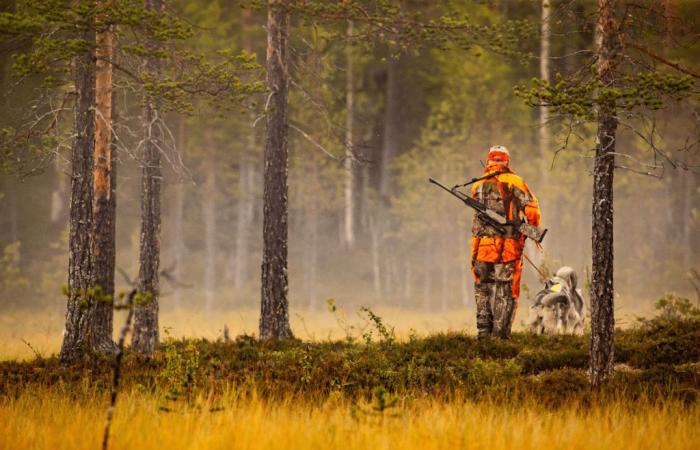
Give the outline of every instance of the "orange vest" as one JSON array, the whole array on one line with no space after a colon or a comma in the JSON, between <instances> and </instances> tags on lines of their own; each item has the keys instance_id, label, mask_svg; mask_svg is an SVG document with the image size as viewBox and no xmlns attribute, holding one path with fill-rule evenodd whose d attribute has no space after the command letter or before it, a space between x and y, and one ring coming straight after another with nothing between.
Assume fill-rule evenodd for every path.
<instances>
[{"instance_id":1,"label":"orange vest","mask_svg":"<svg viewBox=\"0 0 700 450\"><path fill-rule=\"evenodd\" d=\"M516 221L525 220L532 225L540 226L540 211L537 199L522 179L506 167L495 164L489 164L485 169L484 174L500 172L506 172L477 182L472 185L471 196L483 203L490 209L504 216L510 221ZM512 227L507 227L506 233L499 231L482 221L476 214L472 232L472 260L477 261L499 263L520 260L526 238Z\"/></svg>"}]
</instances>

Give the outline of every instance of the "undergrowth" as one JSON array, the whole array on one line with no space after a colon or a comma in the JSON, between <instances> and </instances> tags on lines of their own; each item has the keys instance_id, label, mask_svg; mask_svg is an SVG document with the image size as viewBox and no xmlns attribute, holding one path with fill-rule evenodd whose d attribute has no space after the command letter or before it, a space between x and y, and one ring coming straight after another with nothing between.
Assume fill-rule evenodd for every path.
<instances>
[{"instance_id":1,"label":"undergrowth","mask_svg":"<svg viewBox=\"0 0 700 450\"><path fill-rule=\"evenodd\" d=\"M371 331L363 331L363 338L320 342L306 342L298 340L262 341L244 334L231 341L183 340L167 339L159 352L148 359L129 353L124 361L123 385L158 394L164 400L164 409L170 409L172 402L189 402L198 395L217 395L231 387L271 398L299 397L324 399L334 395L378 401L383 412L395 396L416 397L426 395L448 397L459 395L467 398L509 401L527 398L543 404L556 405L574 399L585 402L593 394L587 382L588 336L537 336L517 332L510 340L480 340L461 333L443 333L422 338L413 336L407 341L396 341L391 327L368 310L378 340L373 340ZM677 398L685 402L696 402L700 392L700 318L695 307L676 297L665 297L659 304L660 314L653 319L641 320L633 329L617 331L615 341L616 375L599 394L624 399L645 398ZM31 362L0 362L0 397L15 397L28 388L43 386L84 386L88 389L106 392L109 388L109 361L97 360L90 365L61 367L56 357L37 357Z\"/></svg>"}]
</instances>

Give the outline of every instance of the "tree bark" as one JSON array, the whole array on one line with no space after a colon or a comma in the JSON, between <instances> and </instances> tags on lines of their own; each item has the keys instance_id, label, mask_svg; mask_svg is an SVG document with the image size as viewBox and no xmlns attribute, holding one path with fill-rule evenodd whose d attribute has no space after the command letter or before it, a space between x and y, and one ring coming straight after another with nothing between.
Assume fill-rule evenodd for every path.
<instances>
[{"instance_id":1,"label":"tree bark","mask_svg":"<svg viewBox=\"0 0 700 450\"><path fill-rule=\"evenodd\" d=\"M345 171L344 196L345 203L344 214L344 238L346 246L350 249L354 248L355 236L355 205L354 198L355 170L353 146L354 138L353 134L354 128L354 91L353 58L352 49L348 42L346 50L346 142L346 148L344 165ZM351 38L353 31L353 22L349 20L347 30L347 37Z\"/></svg>"},{"instance_id":2,"label":"tree bark","mask_svg":"<svg viewBox=\"0 0 700 450\"><path fill-rule=\"evenodd\" d=\"M159 146L162 140L158 104L147 98L143 114L144 142L144 151L142 165L141 222L138 287L140 298L135 307L132 347L141 354L148 355L153 353L159 341L158 310L160 246L161 212L160 198L161 182L161 158ZM147 58L146 69L149 73L158 75L160 71L159 62L153 58ZM146 9L160 13L163 7L161 0L145 0Z\"/></svg>"},{"instance_id":3,"label":"tree bark","mask_svg":"<svg viewBox=\"0 0 700 450\"><path fill-rule=\"evenodd\" d=\"M280 339L292 337L288 314L287 238L288 234L288 151L287 147L288 133L288 47L289 20L284 1L269 0L268 5L267 32L267 83L270 90L264 169L263 246L261 297L261 312L259 330L261 339Z\"/></svg>"},{"instance_id":4,"label":"tree bark","mask_svg":"<svg viewBox=\"0 0 700 450\"><path fill-rule=\"evenodd\" d=\"M613 374L614 300L613 274L613 188L617 119L614 101L599 106L597 140L594 168L593 202L592 209L592 257L591 328L590 357L590 379L593 387L598 387ZM598 58L597 73L604 86L613 86L620 55L619 23L615 17L616 0L598 0L597 47Z\"/></svg>"},{"instance_id":5,"label":"tree bark","mask_svg":"<svg viewBox=\"0 0 700 450\"><path fill-rule=\"evenodd\" d=\"M91 238L93 215L93 158L95 111L95 75L94 50L90 48L76 60L75 73L75 83L76 99L74 124L75 134L71 150L71 162L72 166L69 235L68 290L66 319L60 359L63 364L78 361L87 355L93 348L92 322L94 314L93 299L88 296L88 290L91 286L92 278ZM89 42L95 42L95 31L87 31L83 37Z\"/></svg>"},{"instance_id":6,"label":"tree bark","mask_svg":"<svg viewBox=\"0 0 700 450\"><path fill-rule=\"evenodd\" d=\"M94 323L93 321L95 345L104 352L113 352L115 348L112 339L115 256L115 188L113 168L114 159L112 154L113 102L112 61L114 57L114 34L111 26L108 30L97 32L96 61L96 84L94 166L93 226L92 230L93 286L101 292L101 298L96 298Z\"/></svg>"}]
</instances>

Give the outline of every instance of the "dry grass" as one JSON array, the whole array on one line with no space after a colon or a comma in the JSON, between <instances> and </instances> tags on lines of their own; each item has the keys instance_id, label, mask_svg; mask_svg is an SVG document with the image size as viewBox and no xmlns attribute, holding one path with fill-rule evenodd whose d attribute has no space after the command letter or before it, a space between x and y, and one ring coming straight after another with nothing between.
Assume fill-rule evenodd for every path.
<instances>
[{"instance_id":1,"label":"dry grass","mask_svg":"<svg viewBox=\"0 0 700 450\"><path fill-rule=\"evenodd\" d=\"M57 311L34 313L24 311L0 313L0 356L0 360L31 359L36 355L26 342L44 357L60 351L63 323L63 311ZM232 337L242 334L257 334L259 312L256 308L215 312L209 315L201 311L176 309L162 311L160 318L161 328L167 330L171 337L205 338L213 340L222 337L224 324L228 326ZM426 335L440 331L455 331L472 330L474 321L472 311L464 309L442 312L427 312L394 308L380 307L375 310L389 325L394 326L398 339L405 338L410 334ZM341 310L334 314L325 309L313 311L292 309L290 316L291 324L296 336L304 340L343 339L347 331L358 338L368 327L368 320L355 311L345 313ZM123 320L122 314L115 318L115 339Z\"/></svg>"},{"instance_id":2,"label":"dry grass","mask_svg":"<svg viewBox=\"0 0 700 450\"><path fill-rule=\"evenodd\" d=\"M233 390L216 400L200 400L189 406L182 404L173 412L159 412L162 399L133 389L120 399L113 427L113 449L285 449L442 449L463 448L486 449L540 449L551 448L584 449L695 449L700 439L700 407L696 404L686 409L676 402L654 406L643 403L636 405L614 404L583 409L575 407L549 410L533 405L504 407L485 402L475 403L454 400L443 402L426 398L401 402L384 418L358 411L371 411L371 405L352 405L347 399L331 396L322 404L311 404L297 399L273 402L254 398L239 398ZM77 450L98 448L101 440L107 396L96 397L86 392L62 393L55 389L23 393L19 398L0 401L0 448L17 450L26 449ZM208 410L213 406L224 408L216 413Z\"/></svg>"},{"instance_id":3,"label":"dry grass","mask_svg":"<svg viewBox=\"0 0 700 450\"><path fill-rule=\"evenodd\" d=\"M32 312L26 311L0 312L0 360L31 359L36 355L27 343L45 357L60 350L64 320L64 312L62 306L49 311ZM243 309L214 312L208 315L200 310L174 309L163 308L160 315L161 328L167 330L172 337L205 338L214 340L222 336L224 324L228 326L232 337L242 334L257 334L259 315L258 309ZM385 306L373 309L387 324L395 327L396 336L400 341L412 334L423 336L440 332L459 331L474 334L474 310L465 307L446 311L430 312ZM355 309L344 311L340 309L335 315L324 308L314 311L292 308L290 315L292 328L296 336L304 340L343 339L348 332L359 338L368 325L368 320ZM616 311L616 325L625 327L632 324L636 315L650 316L654 312L651 308L647 310L638 309L633 312L626 310ZM514 326L514 331L522 330L527 314L527 309L525 304L520 307ZM123 316L118 314L115 320L115 339L123 320Z\"/></svg>"}]
</instances>

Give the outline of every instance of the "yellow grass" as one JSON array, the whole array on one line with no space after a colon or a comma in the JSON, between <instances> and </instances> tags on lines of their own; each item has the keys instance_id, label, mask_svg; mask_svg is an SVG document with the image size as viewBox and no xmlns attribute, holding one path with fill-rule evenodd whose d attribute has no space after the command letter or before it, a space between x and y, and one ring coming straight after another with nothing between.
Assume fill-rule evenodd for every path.
<instances>
[{"instance_id":1,"label":"yellow grass","mask_svg":"<svg viewBox=\"0 0 700 450\"><path fill-rule=\"evenodd\" d=\"M697 404L687 409L671 403L663 406L613 404L584 410L574 408L554 411L534 406L519 407L457 401L442 402L429 399L420 399L400 404L395 410L395 417L380 418L362 413L354 413L350 401L332 396L323 404L314 406L299 400L270 402L257 399L240 399L232 391L219 400L202 400L195 406L176 405L175 412L158 412L163 400L151 395L132 391L121 396L113 426L113 449L228 449L445 449L466 448L495 450L502 449L538 449L696 449L700 438L700 409ZM80 401L54 390L22 394L21 398L0 401L0 448L16 450L27 449L75 450L100 448L107 399L78 394ZM209 412L211 405L225 408L217 412Z\"/></svg>"},{"instance_id":2,"label":"yellow grass","mask_svg":"<svg viewBox=\"0 0 700 450\"><path fill-rule=\"evenodd\" d=\"M33 351L26 343L44 356L59 352L61 343L63 324L63 312L58 310L38 313L22 312L0 313L0 360L29 359L35 356ZM160 317L160 327L174 337L200 337L215 339L222 337L224 325L228 326L231 337L243 334L257 334L259 311L255 309L245 309L226 311L216 311L209 315L201 311L176 309L162 311ZM474 319L470 310L462 309L443 312L428 312L396 308L378 307L375 311L387 324L395 327L396 334L399 339L406 338L412 333L424 335L441 331L471 331L474 327ZM292 309L290 316L291 325L296 337L307 340L343 339L347 332L359 338L364 331L371 329L365 316L361 316L357 310L345 312L342 308L334 315L325 308L314 311ZM115 339L123 322L123 314L118 314L115 320Z\"/></svg>"},{"instance_id":3,"label":"yellow grass","mask_svg":"<svg viewBox=\"0 0 700 450\"><path fill-rule=\"evenodd\" d=\"M31 312L0 312L0 360L29 359L34 357L34 352L25 342L45 356L58 352L61 344L64 315L63 308L58 307L51 311ZM209 315L199 310L171 309L161 309L160 320L161 329L167 329L172 337L200 337L216 339L221 337L224 325L228 326L231 337L243 334L257 334L259 311L255 309L244 309L225 311L216 311ZM457 331L475 333L474 311L465 307L441 312L430 312L383 306L372 309L389 325L394 327L398 339L405 339L411 334L422 336L438 332ZM291 326L296 336L305 340L343 339L347 331L357 337L361 337L363 330L370 329L366 317L361 315L357 309L340 310L334 315L324 307L318 310L296 309L292 306L290 316ZM634 314L627 310L616 311L616 324L624 326L633 323ZM514 331L522 330L527 314L527 305L523 304L519 309L514 325ZM115 337L123 322L123 314L118 314L115 320ZM650 314L651 310L636 309L635 314ZM338 319L344 319L348 325L339 324Z\"/></svg>"}]
</instances>

